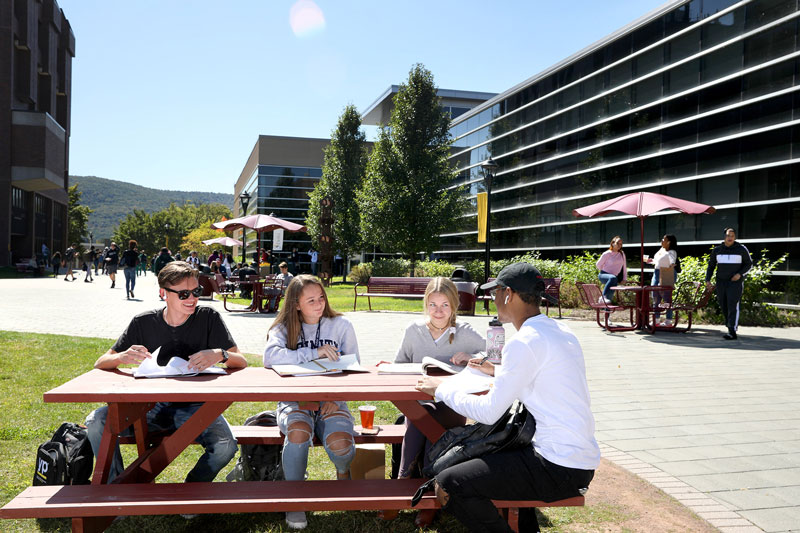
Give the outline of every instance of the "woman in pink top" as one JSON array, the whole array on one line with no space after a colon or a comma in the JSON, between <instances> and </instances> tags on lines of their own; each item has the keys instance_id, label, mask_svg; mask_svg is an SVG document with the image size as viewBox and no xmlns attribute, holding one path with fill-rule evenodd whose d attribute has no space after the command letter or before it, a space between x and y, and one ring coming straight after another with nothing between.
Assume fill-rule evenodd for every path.
<instances>
[{"instance_id":1,"label":"woman in pink top","mask_svg":"<svg viewBox=\"0 0 800 533\"><path fill-rule=\"evenodd\" d=\"M621 281L624 283L627 279L626 257L622 248L623 242L620 236L615 236L611 241L609 249L603 253L597 262L596 266L600 272L599 277L600 281L604 284L603 291L603 299L605 303L611 303L612 296L612 292L611 288L617 285Z\"/></svg>"}]
</instances>

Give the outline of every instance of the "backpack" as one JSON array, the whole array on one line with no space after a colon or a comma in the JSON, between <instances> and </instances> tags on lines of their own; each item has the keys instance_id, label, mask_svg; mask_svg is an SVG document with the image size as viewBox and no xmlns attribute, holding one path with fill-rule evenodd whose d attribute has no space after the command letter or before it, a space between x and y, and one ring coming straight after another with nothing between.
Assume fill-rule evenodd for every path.
<instances>
[{"instance_id":1,"label":"backpack","mask_svg":"<svg viewBox=\"0 0 800 533\"><path fill-rule=\"evenodd\" d=\"M39 446L36 459L36 468L33 480L33 486L50 485L76 485L89 483L93 465L93 454L85 425L64 422L55 432L50 440Z\"/></svg>"},{"instance_id":2,"label":"backpack","mask_svg":"<svg viewBox=\"0 0 800 533\"><path fill-rule=\"evenodd\" d=\"M240 456L236 464L226 477L226 481L271 481L282 480L284 476L281 461L282 445L274 444L242 444ZM249 417L245 422L245 426L257 426L272 427L277 426L276 415L274 411L264 411L256 415Z\"/></svg>"}]
</instances>

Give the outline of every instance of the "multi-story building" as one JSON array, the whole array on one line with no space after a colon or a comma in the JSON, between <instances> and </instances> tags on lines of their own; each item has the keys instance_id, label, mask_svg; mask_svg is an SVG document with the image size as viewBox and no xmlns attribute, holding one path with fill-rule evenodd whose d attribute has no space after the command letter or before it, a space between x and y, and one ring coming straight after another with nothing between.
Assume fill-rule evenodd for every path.
<instances>
[{"instance_id":1,"label":"multi-story building","mask_svg":"<svg viewBox=\"0 0 800 533\"><path fill-rule=\"evenodd\" d=\"M676 234L683 254L700 255L722 240L724 227L736 227L740 241L756 252L767 247L771 256L790 252L783 274L800 274L800 103L798 22L800 14L796 0L677 0L667 4L570 57L454 119L451 129L456 148L452 157L461 169L454 186L466 186L471 199L485 188L480 163L490 157L499 165L492 187L491 227L492 256L506 257L534 249L554 259L606 247L613 236L620 234L629 245L628 259L638 260L640 232L638 219L620 215L577 220L571 210L633 191L652 191L716 206L716 214L693 216L665 212L645 220L646 253L654 254L664 233ZM477 212L473 209L457 231L443 236L440 254L454 260L479 256L485 248L477 242Z\"/></svg>"},{"instance_id":2,"label":"multi-story building","mask_svg":"<svg viewBox=\"0 0 800 533\"><path fill-rule=\"evenodd\" d=\"M68 21L55 0L7 0L0 10L0 207L0 267L40 254L43 243L52 251L65 249L67 236L68 178L72 59L75 54L75 38Z\"/></svg>"}]
</instances>

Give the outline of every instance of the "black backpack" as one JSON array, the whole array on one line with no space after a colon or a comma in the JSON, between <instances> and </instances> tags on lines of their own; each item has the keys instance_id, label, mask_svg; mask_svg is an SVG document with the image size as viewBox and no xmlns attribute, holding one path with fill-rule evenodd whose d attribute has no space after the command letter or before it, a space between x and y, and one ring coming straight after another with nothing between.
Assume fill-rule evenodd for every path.
<instances>
[{"instance_id":1,"label":"black backpack","mask_svg":"<svg viewBox=\"0 0 800 533\"><path fill-rule=\"evenodd\" d=\"M282 480L284 476L281 461L282 445L274 444L242 444L240 456L236 464L226 477L227 481L271 481ZM259 426L272 427L277 426L276 415L274 411L264 411L256 415L249 417L245 422L245 426Z\"/></svg>"},{"instance_id":2,"label":"black backpack","mask_svg":"<svg viewBox=\"0 0 800 533\"><path fill-rule=\"evenodd\" d=\"M39 446L37 453L35 471L33 482L33 486L48 485L68 485L89 484L93 463L93 454L85 426L77 424L65 422L56 431L50 440Z\"/></svg>"}]
</instances>

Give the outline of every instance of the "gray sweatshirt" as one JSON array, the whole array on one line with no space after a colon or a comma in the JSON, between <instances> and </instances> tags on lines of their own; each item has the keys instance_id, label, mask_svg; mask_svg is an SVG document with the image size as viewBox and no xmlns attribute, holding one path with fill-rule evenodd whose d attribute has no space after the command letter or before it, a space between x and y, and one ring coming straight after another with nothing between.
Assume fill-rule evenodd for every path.
<instances>
[{"instance_id":1,"label":"gray sweatshirt","mask_svg":"<svg viewBox=\"0 0 800 533\"><path fill-rule=\"evenodd\" d=\"M341 354L355 354L360 362L360 357L354 328L351 322L343 316L339 316L331 318L322 317L319 324L302 324L302 334L298 342L296 350L287 349L286 331L283 326L278 326L270 330L263 358L264 366L268 368L275 364L290 364L307 362L318 358L317 349L320 345L330 344L341 350Z\"/></svg>"},{"instance_id":2,"label":"gray sweatshirt","mask_svg":"<svg viewBox=\"0 0 800 533\"><path fill-rule=\"evenodd\" d=\"M453 355L459 352L464 352L468 354L475 354L486 349L486 341L470 324L456 321L455 332L452 345L449 341L450 334L453 328L451 328L435 341L426 325L427 319L413 321L406 329L402 342L395 359L395 363L420 363L425 356L448 362Z\"/></svg>"}]
</instances>

